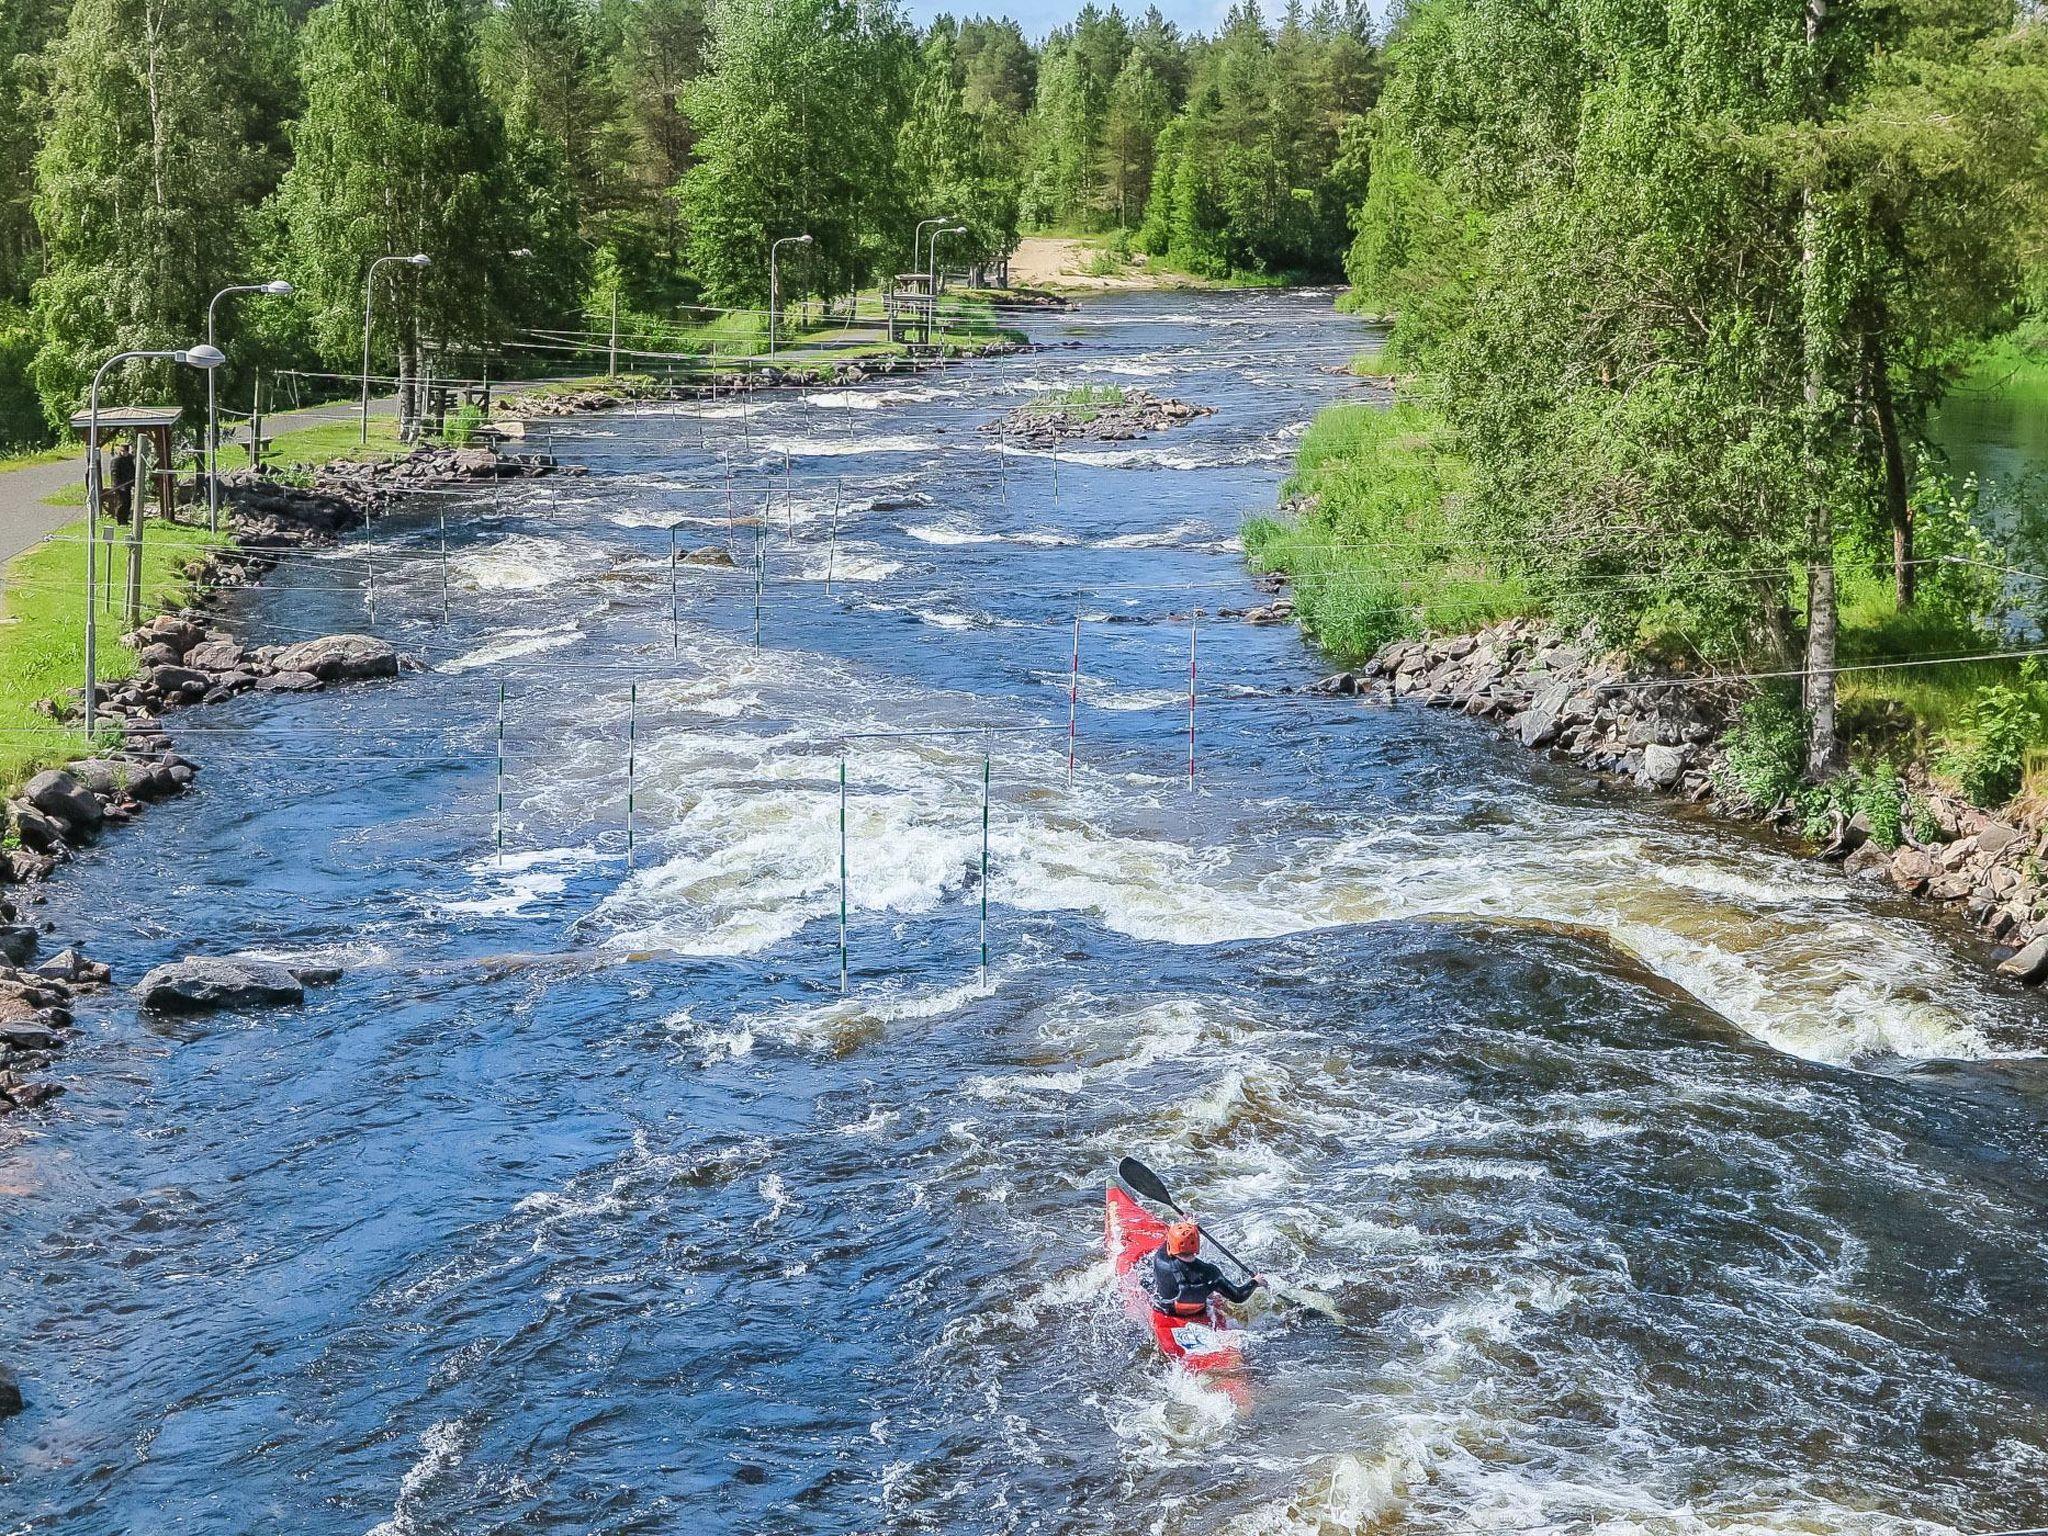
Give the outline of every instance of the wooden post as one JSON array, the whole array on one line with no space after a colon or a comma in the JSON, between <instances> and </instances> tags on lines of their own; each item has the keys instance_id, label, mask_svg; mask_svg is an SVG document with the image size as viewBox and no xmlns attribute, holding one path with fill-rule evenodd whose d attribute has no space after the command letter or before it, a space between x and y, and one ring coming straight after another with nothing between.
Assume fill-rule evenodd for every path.
<instances>
[{"instance_id":1,"label":"wooden post","mask_svg":"<svg viewBox=\"0 0 2048 1536\"><path fill-rule=\"evenodd\" d=\"M144 525L147 513L146 479L143 473L142 449L147 442L153 455L155 450L155 438L138 431L133 436L137 460L131 494L124 622L131 631L141 624L141 584Z\"/></svg>"}]
</instances>

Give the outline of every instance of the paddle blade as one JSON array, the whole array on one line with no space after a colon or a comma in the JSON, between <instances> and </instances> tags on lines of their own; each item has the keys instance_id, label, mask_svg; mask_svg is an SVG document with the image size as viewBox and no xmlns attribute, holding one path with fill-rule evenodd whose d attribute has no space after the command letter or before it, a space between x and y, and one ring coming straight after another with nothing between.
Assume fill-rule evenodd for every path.
<instances>
[{"instance_id":1,"label":"paddle blade","mask_svg":"<svg viewBox=\"0 0 2048 1536\"><path fill-rule=\"evenodd\" d=\"M1121 1182L1136 1195L1167 1206L1178 1212L1181 1208L1173 1199L1167 1187L1158 1175L1134 1157L1125 1156L1118 1164L1117 1175Z\"/></svg>"}]
</instances>

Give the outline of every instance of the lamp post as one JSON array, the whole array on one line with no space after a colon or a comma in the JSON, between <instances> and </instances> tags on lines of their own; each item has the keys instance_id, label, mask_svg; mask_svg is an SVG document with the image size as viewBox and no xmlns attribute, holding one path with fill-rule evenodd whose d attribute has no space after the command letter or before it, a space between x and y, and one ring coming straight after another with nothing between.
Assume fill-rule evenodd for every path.
<instances>
[{"instance_id":1,"label":"lamp post","mask_svg":"<svg viewBox=\"0 0 2048 1536\"><path fill-rule=\"evenodd\" d=\"M107 370L123 362L143 360L170 360L205 371L209 377L224 361L224 355L209 342L183 350L135 350L118 353L106 360L95 373L89 392L88 425L88 536L86 544L84 679L84 730L89 739L94 731L96 706L96 646L97 522L102 498L98 417L100 388Z\"/></svg>"},{"instance_id":2,"label":"lamp post","mask_svg":"<svg viewBox=\"0 0 2048 1536\"><path fill-rule=\"evenodd\" d=\"M428 255L416 253L412 255L388 255L372 259L366 277L362 363L361 406L361 443L367 446L369 406L369 380L371 333L371 304L375 272L380 265L389 262L398 262L421 268L429 266L432 260Z\"/></svg>"},{"instance_id":3,"label":"lamp post","mask_svg":"<svg viewBox=\"0 0 2048 1536\"><path fill-rule=\"evenodd\" d=\"M206 469L208 486L209 530L218 532L219 486L217 462L218 446L218 424L216 378L213 369L207 369L207 410ZM254 293L283 297L295 292L292 283L280 279L258 284L232 285L218 292L209 303L207 318L207 346L217 348L215 334L216 312L220 300L233 294Z\"/></svg>"},{"instance_id":4,"label":"lamp post","mask_svg":"<svg viewBox=\"0 0 2048 1536\"><path fill-rule=\"evenodd\" d=\"M813 243L812 235L807 233L796 236L780 238L771 242L770 264L769 325L769 355L774 355L777 349L779 284L777 262L780 247L786 244L797 244L807 246Z\"/></svg>"},{"instance_id":5,"label":"lamp post","mask_svg":"<svg viewBox=\"0 0 2048 1536\"><path fill-rule=\"evenodd\" d=\"M911 272L919 271L919 253L923 238L923 232L927 226L935 224L946 224L955 222L954 216L947 215L923 220L918 223L914 233Z\"/></svg>"},{"instance_id":6,"label":"lamp post","mask_svg":"<svg viewBox=\"0 0 2048 1536\"><path fill-rule=\"evenodd\" d=\"M934 229L930 237L928 251L929 262L928 285L929 324L927 338L928 345L936 340L938 285L936 256L938 239L945 235L956 235L968 233L965 226L956 224L950 227Z\"/></svg>"}]
</instances>

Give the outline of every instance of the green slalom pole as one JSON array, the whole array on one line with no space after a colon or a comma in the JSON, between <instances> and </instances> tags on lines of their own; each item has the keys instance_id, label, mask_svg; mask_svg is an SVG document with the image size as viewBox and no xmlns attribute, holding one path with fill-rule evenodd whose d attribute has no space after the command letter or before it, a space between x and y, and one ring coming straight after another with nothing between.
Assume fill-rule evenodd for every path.
<instances>
[{"instance_id":1,"label":"green slalom pole","mask_svg":"<svg viewBox=\"0 0 2048 1536\"><path fill-rule=\"evenodd\" d=\"M635 843L635 798L637 755L637 682L629 684L629 728L628 777L626 801L626 862L629 870L633 867Z\"/></svg>"}]
</instances>

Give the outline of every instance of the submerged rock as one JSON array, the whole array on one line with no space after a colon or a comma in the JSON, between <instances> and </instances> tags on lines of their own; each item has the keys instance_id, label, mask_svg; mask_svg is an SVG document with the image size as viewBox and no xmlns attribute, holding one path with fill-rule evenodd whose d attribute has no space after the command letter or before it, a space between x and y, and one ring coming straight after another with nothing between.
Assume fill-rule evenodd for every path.
<instances>
[{"instance_id":1,"label":"submerged rock","mask_svg":"<svg viewBox=\"0 0 2048 1536\"><path fill-rule=\"evenodd\" d=\"M201 1012L231 1007L266 1005L294 1005L304 1002L304 984L289 968L271 962L242 958L193 957L157 967L146 975L137 990L144 1007L165 1012Z\"/></svg>"}]
</instances>

